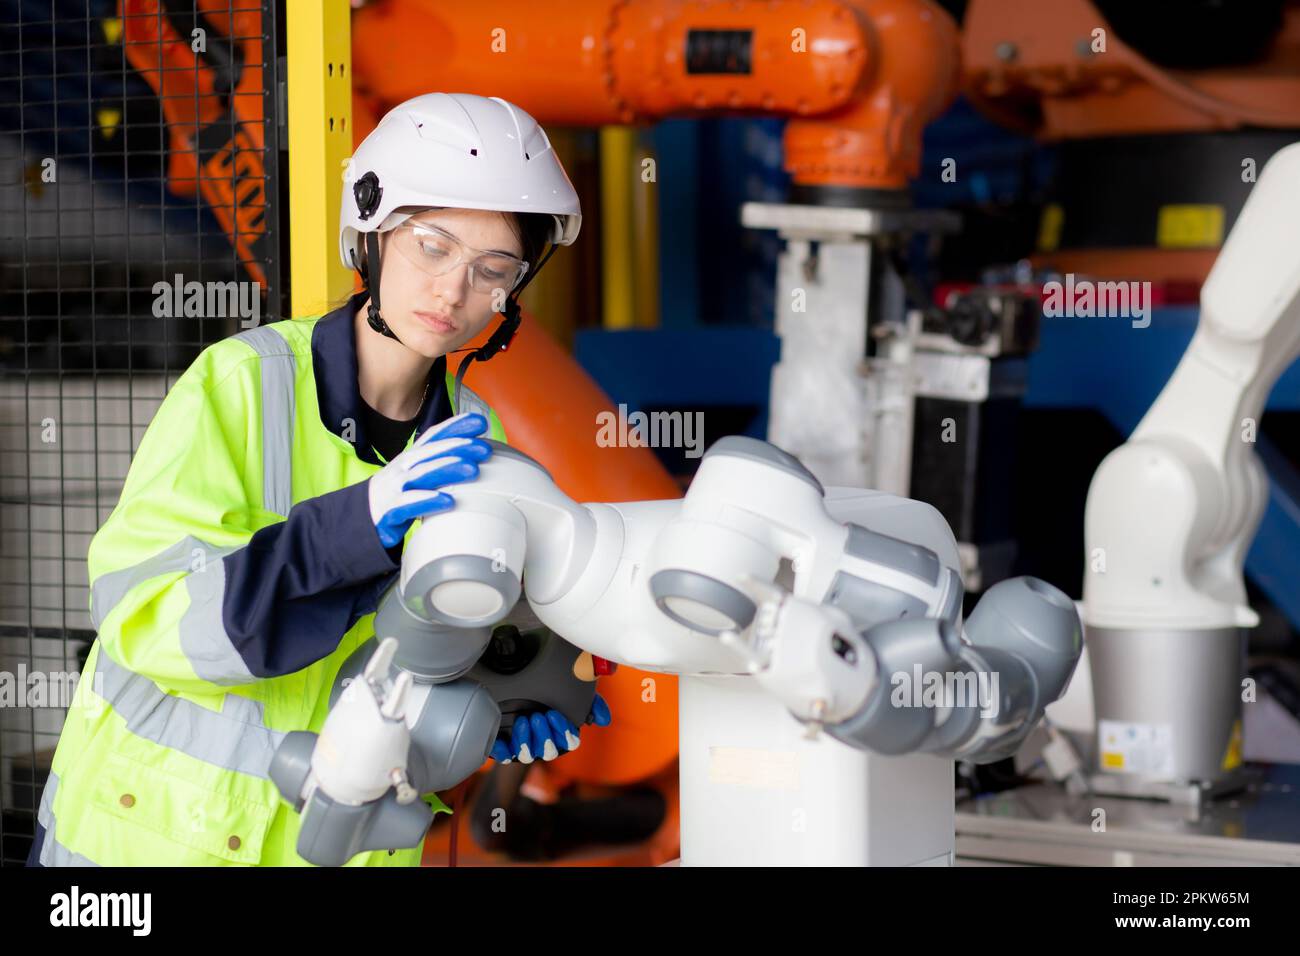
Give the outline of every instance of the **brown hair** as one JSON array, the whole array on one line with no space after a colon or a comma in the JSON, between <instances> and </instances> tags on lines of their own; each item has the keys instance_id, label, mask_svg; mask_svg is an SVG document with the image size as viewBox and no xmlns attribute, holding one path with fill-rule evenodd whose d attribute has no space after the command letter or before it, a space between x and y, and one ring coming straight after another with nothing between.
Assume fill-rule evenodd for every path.
<instances>
[{"instance_id":1,"label":"brown hair","mask_svg":"<svg viewBox=\"0 0 1300 956\"><path fill-rule=\"evenodd\" d=\"M521 245L523 259L528 262L530 274L535 272L548 240L553 236L555 225L555 218L551 214L514 212L503 214L510 225Z\"/></svg>"}]
</instances>

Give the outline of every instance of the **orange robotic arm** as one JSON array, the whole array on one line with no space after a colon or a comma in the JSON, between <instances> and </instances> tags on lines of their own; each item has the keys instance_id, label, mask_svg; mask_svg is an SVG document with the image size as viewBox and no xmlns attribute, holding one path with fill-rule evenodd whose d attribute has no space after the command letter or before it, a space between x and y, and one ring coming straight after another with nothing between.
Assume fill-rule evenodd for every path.
<instances>
[{"instance_id":1,"label":"orange robotic arm","mask_svg":"<svg viewBox=\"0 0 1300 956\"><path fill-rule=\"evenodd\" d=\"M127 59L158 96L169 131L168 186L177 196L192 196L198 190L230 239L248 275L266 289L267 202L263 131L262 20L258 7L231 10L225 0L198 0L188 15L179 7L156 0L119 0L118 11L124 23L123 50ZM191 29L198 24L213 31L201 50L195 50Z\"/></svg>"},{"instance_id":2,"label":"orange robotic arm","mask_svg":"<svg viewBox=\"0 0 1300 956\"><path fill-rule=\"evenodd\" d=\"M1219 130L1250 126L1288 128L1300 126L1300 81L1294 67L1300 59L1300 4L1290 3L1283 9L1280 29L1268 49L1257 61L1246 65L1184 71L1161 68L1122 40L1090 0L970 0L963 29L964 86L971 99L997 122L1053 141L1084 137Z\"/></svg>"},{"instance_id":3,"label":"orange robotic arm","mask_svg":"<svg viewBox=\"0 0 1300 956\"><path fill-rule=\"evenodd\" d=\"M541 122L580 126L648 122L673 116L741 112L792 116L785 135L786 168L797 184L897 190L918 173L922 129L955 95L959 52L957 28L947 13L928 0L751 0L723 3L706 0L577 0L560 5L518 0L450 7L435 0L380 0L357 11L352 22L355 81L359 95L390 105L435 88L500 96L525 108Z\"/></svg>"}]
</instances>

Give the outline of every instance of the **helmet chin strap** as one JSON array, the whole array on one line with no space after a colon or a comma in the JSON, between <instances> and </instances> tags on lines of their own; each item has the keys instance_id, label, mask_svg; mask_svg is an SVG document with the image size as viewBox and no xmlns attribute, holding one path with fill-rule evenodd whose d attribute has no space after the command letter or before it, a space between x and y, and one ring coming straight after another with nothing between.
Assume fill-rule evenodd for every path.
<instances>
[{"instance_id":1,"label":"helmet chin strap","mask_svg":"<svg viewBox=\"0 0 1300 956\"><path fill-rule=\"evenodd\" d=\"M380 314L380 260L378 236L377 232L366 232L365 237L365 253L364 266L361 271L364 286L369 295L369 302L367 320L369 326L375 331L400 343L401 341L387 324ZM373 282L371 277L373 269Z\"/></svg>"},{"instance_id":2,"label":"helmet chin strap","mask_svg":"<svg viewBox=\"0 0 1300 956\"><path fill-rule=\"evenodd\" d=\"M527 285L541 270L557 247L554 242L540 260L536 269L531 271L525 279L507 298L504 305L504 319L488 340L481 348L471 351L461 360L456 374L454 391L456 408L462 408L461 396L465 374L473 361L487 361L499 353L507 350L521 323L522 316L518 298Z\"/></svg>"}]
</instances>

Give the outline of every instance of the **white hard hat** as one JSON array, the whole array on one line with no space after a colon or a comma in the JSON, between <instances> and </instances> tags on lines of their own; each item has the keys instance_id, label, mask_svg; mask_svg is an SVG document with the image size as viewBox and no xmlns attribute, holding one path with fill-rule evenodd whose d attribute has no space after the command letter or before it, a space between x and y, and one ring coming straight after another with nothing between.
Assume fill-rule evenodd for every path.
<instances>
[{"instance_id":1,"label":"white hard hat","mask_svg":"<svg viewBox=\"0 0 1300 956\"><path fill-rule=\"evenodd\" d=\"M357 148L345 170L339 235L341 259L349 270L361 262L360 234L394 228L417 209L394 214L405 207L451 207L553 215L557 224L550 241L558 245L570 245L580 232L581 214L578 196L541 126L525 111L500 98L467 94L432 93L415 97L391 109Z\"/></svg>"}]
</instances>

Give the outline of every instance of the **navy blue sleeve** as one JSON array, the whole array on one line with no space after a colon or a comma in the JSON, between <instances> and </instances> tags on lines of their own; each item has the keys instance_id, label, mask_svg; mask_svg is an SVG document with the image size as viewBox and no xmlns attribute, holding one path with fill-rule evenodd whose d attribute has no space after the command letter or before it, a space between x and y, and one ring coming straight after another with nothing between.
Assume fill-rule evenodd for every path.
<instances>
[{"instance_id":1,"label":"navy blue sleeve","mask_svg":"<svg viewBox=\"0 0 1300 956\"><path fill-rule=\"evenodd\" d=\"M370 519L367 483L363 482L295 504L284 521L258 530L246 546L224 557L225 585L222 614L226 633L253 675L264 678L294 673L329 655L356 621L377 608L379 598L400 568L401 544L385 550Z\"/></svg>"}]
</instances>

